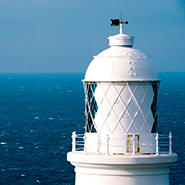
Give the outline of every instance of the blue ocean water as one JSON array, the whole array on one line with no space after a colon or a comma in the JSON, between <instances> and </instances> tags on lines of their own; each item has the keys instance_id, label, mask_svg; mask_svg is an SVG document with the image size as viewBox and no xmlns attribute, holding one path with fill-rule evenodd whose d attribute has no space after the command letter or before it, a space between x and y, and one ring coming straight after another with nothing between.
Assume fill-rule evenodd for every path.
<instances>
[{"instance_id":1,"label":"blue ocean water","mask_svg":"<svg viewBox=\"0 0 185 185\"><path fill-rule=\"evenodd\" d=\"M41 184L64 185L73 185L75 176L73 166L67 161L66 156L67 152L71 151L71 134L74 130L78 133L84 133L85 118L84 115L84 94L82 80L85 74L0 74L0 166L0 184L13 185ZM179 158L177 163L172 166L170 176L170 180L172 185L176 184L181 185L185 185L185 178L184 174L185 170L185 136L184 132L185 128L185 73L159 73L159 78L162 79L159 92L158 103L158 130L165 134L172 130L173 138L173 150L177 153Z\"/></svg>"}]
</instances>

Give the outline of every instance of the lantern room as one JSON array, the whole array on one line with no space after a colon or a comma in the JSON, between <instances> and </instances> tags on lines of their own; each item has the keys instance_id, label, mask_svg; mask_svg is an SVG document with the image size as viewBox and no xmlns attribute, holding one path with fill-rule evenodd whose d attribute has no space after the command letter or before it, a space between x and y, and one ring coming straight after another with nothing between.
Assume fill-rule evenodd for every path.
<instances>
[{"instance_id":1,"label":"lantern room","mask_svg":"<svg viewBox=\"0 0 185 185\"><path fill-rule=\"evenodd\" d=\"M152 143L155 143L155 135L152 133L156 133L157 129L157 93L160 82L155 68L150 59L150 57L138 50L133 48L133 41L135 37L120 33L120 34L108 37L110 47L94 57L87 70L85 75L85 79L83 80L85 93L86 133L86 147L88 152L100 152L104 151L104 146L98 143L104 143L108 134L112 146L109 150L113 153L125 153L129 152L128 145L134 134L137 138L138 147L137 151L143 153L150 153L155 151L155 147L152 147ZM128 147L122 147L122 142L124 139L127 143L123 145Z\"/></svg>"}]
</instances>

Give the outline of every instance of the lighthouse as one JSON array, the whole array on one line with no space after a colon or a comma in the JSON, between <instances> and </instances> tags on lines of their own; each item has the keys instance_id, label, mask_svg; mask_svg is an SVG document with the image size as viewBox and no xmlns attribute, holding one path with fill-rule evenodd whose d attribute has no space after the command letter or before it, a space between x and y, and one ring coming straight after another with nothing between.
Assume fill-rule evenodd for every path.
<instances>
[{"instance_id":1,"label":"lighthouse","mask_svg":"<svg viewBox=\"0 0 185 185\"><path fill-rule=\"evenodd\" d=\"M88 67L83 81L85 96L85 111L86 121L84 134L79 134L74 131L72 135L72 151L67 154L67 159L71 164L75 166L75 185L155 185L169 185L169 169L172 164L177 161L177 154L172 151L172 134L159 134L157 128L157 98L160 81L155 68L149 57L145 54L137 49L133 48L134 37L122 33L122 24L127 22L117 19L112 19L112 25L120 25L120 33L108 38L110 47L95 56Z\"/></svg>"}]
</instances>

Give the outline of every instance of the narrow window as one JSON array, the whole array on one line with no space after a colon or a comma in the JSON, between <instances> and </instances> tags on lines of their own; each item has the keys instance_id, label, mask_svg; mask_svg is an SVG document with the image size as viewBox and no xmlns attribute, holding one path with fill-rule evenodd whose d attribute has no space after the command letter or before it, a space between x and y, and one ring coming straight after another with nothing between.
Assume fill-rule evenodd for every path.
<instances>
[{"instance_id":1,"label":"narrow window","mask_svg":"<svg viewBox=\"0 0 185 185\"><path fill-rule=\"evenodd\" d=\"M92 133L97 132L94 124L94 120L96 113L98 109L98 104L97 106L96 100L94 96L95 91L97 86L97 83L95 82L87 82L89 83L85 83L85 91L86 95L85 102L86 106L85 104L86 110L85 108L86 118L86 132Z\"/></svg>"},{"instance_id":2,"label":"narrow window","mask_svg":"<svg viewBox=\"0 0 185 185\"><path fill-rule=\"evenodd\" d=\"M153 125L151 132L152 133L156 133L157 131L157 99L159 84L159 82L156 82L152 83L152 85L154 94L153 99L151 106L151 110L153 115L154 120Z\"/></svg>"},{"instance_id":3,"label":"narrow window","mask_svg":"<svg viewBox=\"0 0 185 185\"><path fill-rule=\"evenodd\" d=\"M127 153L133 153L133 135L127 135ZM141 151L140 152L139 139L139 135L135 135L136 141L136 146L135 150L136 148L136 153L140 153Z\"/></svg>"}]
</instances>

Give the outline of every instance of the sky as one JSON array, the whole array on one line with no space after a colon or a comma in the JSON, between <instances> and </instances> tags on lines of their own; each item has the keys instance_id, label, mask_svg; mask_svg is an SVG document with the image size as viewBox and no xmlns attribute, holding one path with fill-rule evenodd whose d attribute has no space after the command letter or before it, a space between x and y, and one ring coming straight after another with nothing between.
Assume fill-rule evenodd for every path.
<instances>
[{"instance_id":1,"label":"sky","mask_svg":"<svg viewBox=\"0 0 185 185\"><path fill-rule=\"evenodd\" d=\"M109 47L107 38L111 36L119 33L119 27L110 27L110 18L120 18L120 10L122 10L123 20L129 21L129 25L124 25L123 32L136 38L134 42L134 48L138 49L150 56L158 72L169 71L185 71L185 0L100 0L94 0L92 1L82 0L0 0L0 73L84 73L94 56Z\"/></svg>"}]
</instances>

